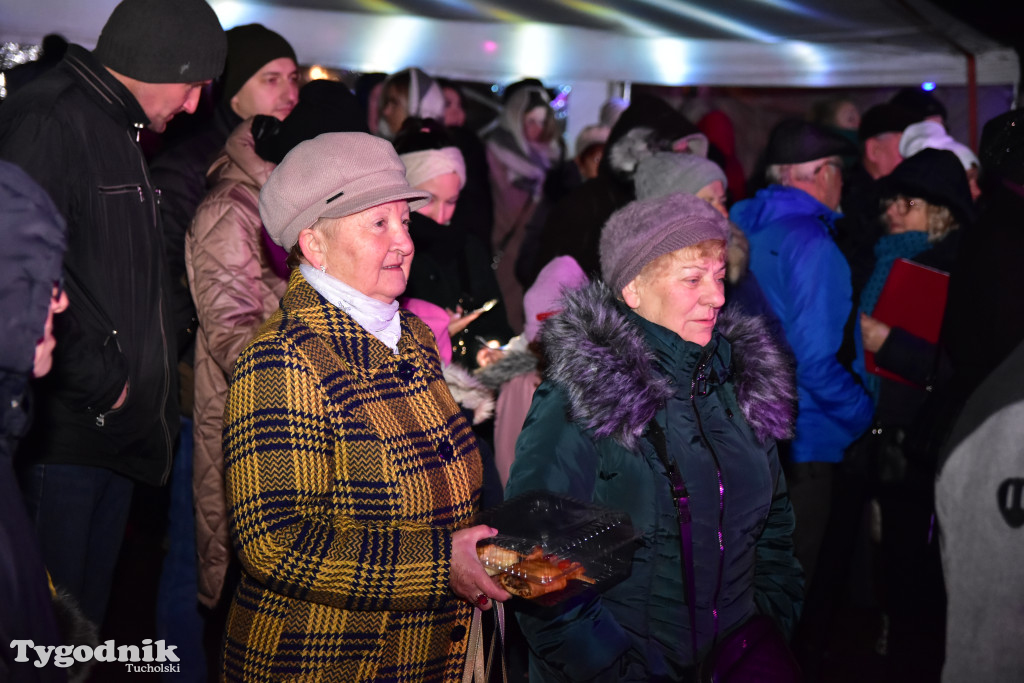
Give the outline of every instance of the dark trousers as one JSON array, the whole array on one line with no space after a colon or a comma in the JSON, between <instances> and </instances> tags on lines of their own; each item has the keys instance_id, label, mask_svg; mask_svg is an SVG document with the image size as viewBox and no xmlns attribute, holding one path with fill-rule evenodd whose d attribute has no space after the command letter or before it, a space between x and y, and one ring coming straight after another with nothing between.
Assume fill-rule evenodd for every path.
<instances>
[{"instance_id":1,"label":"dark trousers","mask_svg":"<svg viewBox=\"0 0 1024 683\"><path fill-rule=\"evenodd\" d=\"M872 462L867 451L855 447L848 450L841 463L804 463L794 465L797 482L796 490L800 503L793 497L794 486L790 482L790 493L796 515L795 548L798 558L804 563L801 553L810 558L810 568L805 564L806 579L804 608L793 643L807 682L812 683L820 679L823 659L835 634L837 609L850 598L850 581L860 573L859 582L869 584L864 592L871 594L870 567L863 567L863 572L852 570L859 549L863 549L867 541L865 518L866 505L874 488ZM809 522L811 529L800 529L803 522Z\"/></svg>"},{"instance_id":2,"label":"dark trousers","mask_svg":"<svg viewBox=\"0 0 1024 683\"><path fill-rule=\"evenodd\" d=\"M794 512L796 523L793 536L794 552L805 572L805 591L809 590L815 574L821 547L824 539L832 507L833 472L836 467L834 463L813 462L787 463L785 470L790 501Z\"/></svg>"},{"instance_id":3,"label":"dark trousers","mask_svg":"<svg viewBox=\"0 0 1024 683\"><path fill-rule=\"evenodd\" d=\"M178 680L185 679L198 683L206 680L206 661L203 645L204 622L198 601L195 526L192 479L193 457L193 420L183 417L171 472L167 535L168 547L162 566L156 605L157 635L176 646L180 662L180 671L162 675L162 678Z\"/></svg>"},{"instance_id":4,"label":"dark trousers","mask_svg":"<svg viewBox=\"0 0 1024 683\"><path fill-rule=\"evenodd\" d=\"M85 615L97 625L102 625L108 603L113 576L126 526L134 486L131 480L108 469L74 465L36 464L23 472L22 487L29 514L38 535L42 557L55 585L68 591L79 603Z\"/></svg>"}]
</instances>

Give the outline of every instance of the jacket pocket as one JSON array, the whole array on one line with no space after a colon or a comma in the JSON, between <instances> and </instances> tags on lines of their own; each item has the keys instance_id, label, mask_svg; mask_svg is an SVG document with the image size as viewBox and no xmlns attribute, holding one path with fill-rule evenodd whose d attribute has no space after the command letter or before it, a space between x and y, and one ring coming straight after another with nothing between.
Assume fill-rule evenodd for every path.
<instances>
[{"instance_id":1,"label":"jacket pocket","mask_svg":"<svg viewBox=\"0 0 1024 683\"><path fill-rule=\"evenodd\" d=\"M66 268L67 288L70 304L67 310L55 319L54 326L58 342L54 352L55 360L52 380L55 394L73 410L87 413L97 418L98 424L102 425L102 417L117 400L129 378L128 363L119 343L117 330L108 315L72 268Z\"/></svg>"}]
</instances>

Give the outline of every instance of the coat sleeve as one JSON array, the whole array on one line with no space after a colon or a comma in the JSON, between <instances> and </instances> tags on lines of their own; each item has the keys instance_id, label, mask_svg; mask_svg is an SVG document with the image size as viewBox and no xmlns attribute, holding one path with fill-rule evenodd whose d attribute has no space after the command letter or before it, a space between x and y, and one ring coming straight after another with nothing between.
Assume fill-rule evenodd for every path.
<instances>
[{"instance_id":1,"label":"coat sleeve","mask_svg":"<svg viewBox=\"0 0 1024 683\"><path fill-rule=\"evenodd\" d=\"M936 372L938 346L899 327L892 327L889 335L875 356L876 363L881 367L921 386L928 385Z\"/></svg>"},{"instance_id":2,"label":"coat sleeve","mask_svg":"<svg viewBox=\"0 0 1024 683\"><path fill-rule=\"evenodd\" d=\"M547 490L581 500L592 500L600 455L591 439L566 417L566 406L562 394L549 383L544 383L537 390L522 432L516 444L516 454L506 489L506 498L534 490ZM572 605L563 612L552 614L529 614L519 610L517 617L532 651L547 666L571 681L591 681L612 667L621 665L630 645L629 637L610 611L603 606L599 596L586 603Z\"/></svg>"},{"instance_id":3,"label":"coat sleeve","mask_svg":"<svg viewBox=\"0 0 1024 683\"><path fill-rule=\"evenodd\" d=\"M788 639L792 637L794 629L801 613L804 593L804 582L803 571L793 552L792 536L795 526L795 518L789 498L784 474L779 463L777 448L773 442L769 454L770 468L775 478L775 484L772 501L765 527L756 543L755 554L754 598L758 611L775 619Z\"/></svg>"},{"instance_id":4,"label":"coat sleeve","mask_svg":"<svg viewBox=\"0 0 1024 683\"><path fill-rule=\"evenodd\" d=\"M844 448L858 438L870 424L874 409L873 402L853 373L842 366L836 355L840 348L846 323L852 309L852 288L849 277L849 268L839 250L828 235L815 226L814 229L793 229L782 245L782 266L788 271L786 299L790 304L786 336L796 358L798 387L801 393L807 392L820 413L828 418L845 438ZM802 414L797 415L797 435L801 432ZM801 410L806 398L801 394Z\"/></svg>"},{"instance_id":5,"label":"coat sleeve","mask_svg":"<svg viewBox=\"0 0 1024 683\"><path fill-rule=\"evenodd\" d=\"M202 330L213 358L224 374L229 376L239 353L254 338L265 318L264 300L270 293L262 278L262 226L257 213L246 211L247 204L256 211L255 197L245 197L245 188L235 188L228 194L202 203L197 211L187 246L187 262L190 284Z\"/></svg>"},{"instance_id":6,"label":"coat sleeve","mask_svg":"<svg viewBox=\"0 0 1024 683\"><path fill-rule=\"evenodd\" d=\"M359 480L349 469L351 453L363 448L366 440L337 438L337 428L326 406L319 379L310 372L305 358L284 337L267 335L255 341L240 356L233 376L225 416L224 443L226 489L231 535L242 566L249 575L281 595L347 610L370 611L399 611L436 609L450 599L449 584L452 530L444 527L385 519L366 523L345 512L363 498L380 494L377 482Z\"/></svg>"}]
</instances>

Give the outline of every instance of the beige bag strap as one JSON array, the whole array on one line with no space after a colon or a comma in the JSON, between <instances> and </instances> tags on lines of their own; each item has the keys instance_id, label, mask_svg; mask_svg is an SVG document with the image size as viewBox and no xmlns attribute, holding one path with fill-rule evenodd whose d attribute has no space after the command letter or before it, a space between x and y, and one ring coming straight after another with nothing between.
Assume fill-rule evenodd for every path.
<instances>
[{"instance_id":1,"label":"beige bag strap","mask_svg":"<svg viewBox=\"0 0 1024 683\"><path fill-rule=\"evenodd\" d=\"M491 667L494 663L496 643L500 641L500 664L503 683L507 683L507 674L504 657L505 616L502 603L494 602L492 608L496 622L495 630L493 634L488 652L485 658L482 630L482 610L474 608L467 646L467 657L463 677L463 683L487 683L490 679Z\"/></svg>"},{"instance_id":2,"label":"beige bag strap","mask_svg":"<svg viewBox=\"0 0 1024 683\"><path fill-rule=\"evenodd\" d=\"M500 651L499 655L502 678L503 683L508 683L505 659L505 649L504 645L505 635L505 617L503 604L499 602L493 602L492 611L495 617L496 624L494 634L493 632L487 659L487 668L485 681L490 681L491 667L494 663L495 659L495 650L496 642L499 642Z\"/></svg>"},{"instance_id":3,"label":"beige bag strap","mask_svg":"<svg viewBox=\"0 0 1024 683\"><path fill-rule=\"evenodd\" d=\"M480 681L485 681L484 674L484 657L481 633L481 621L482 611L474 606L468 640L466 660L462 683L473 683L475 678Z\"/></svg>"}]
</instances>

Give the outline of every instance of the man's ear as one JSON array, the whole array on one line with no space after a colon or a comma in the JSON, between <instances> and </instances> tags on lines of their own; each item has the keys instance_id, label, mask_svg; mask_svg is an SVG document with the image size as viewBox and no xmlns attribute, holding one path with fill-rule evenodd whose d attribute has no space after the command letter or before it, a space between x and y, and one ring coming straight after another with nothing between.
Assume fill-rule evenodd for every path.
<instances>
[{"instance_id":1,"label":"man's ear","mask_svg":"<svg viewBox=\"0 0 1024 683\"><path fill-rule=\"evenodd\" d=\"M632 309L636 309L640 304L641 297L640 290L635 277L622 289L621 294L622 300Z\"/></svg>"},{"instance_id":2,"label":"man's ear","mask_svg":"<svg viewBox=\"0 0 1024 683\"><path fill-rule=\"evenodd\" d=\"M302 230L299 235L298 243L301 251L305 259L313 266L319 269L325 262L326 251L321 236L311 227Z\"/></svg>"},{"instance_id":3,"label":"man's ear","mask_svg":"<svg viewBox=\"0 0 1024 683\"><path fill-rule=\"evenodd\" d=\"M864 157L868 160L874 163L877 163L878 147L879 142L877 138L873 137L864 141Z\"/></svg>"}]
</instances>

